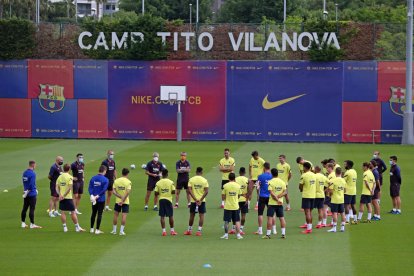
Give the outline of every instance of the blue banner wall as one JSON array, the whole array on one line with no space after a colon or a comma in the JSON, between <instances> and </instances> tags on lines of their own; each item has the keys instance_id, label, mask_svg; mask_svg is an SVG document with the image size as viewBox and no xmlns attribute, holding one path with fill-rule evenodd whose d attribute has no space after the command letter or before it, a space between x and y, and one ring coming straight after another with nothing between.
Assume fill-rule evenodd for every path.
<instances>
[{"instance_id":1,"label":"blue banner wall","mask_svg":"<svg viewBox=\"0 0 414 276\"><path fill-rule=\"evenodd\" d=\"M337 142L341 141L342 115L342 102L343 68L342 63L320 63L273 61L268 62L242 61L228 62L227 71L228 78L227 85L227 140L259 140L282 141L314 141Z\"/></svg>"},{"instance_id":2,"label":"blue banner wall","mask_svg":"<svg viewBox=\"0 0 414 276\"><path fill-rule=\"evenodd\" d=\"M108 95L108 61L92 60L74 60L74 97L77 99L107 99Z\"/></svg>"},{"instance_id":3,"label":"blue banner wall","mask_svg":"<svg viewBox=\"0 0 414 276\"><path fill-rule=\"evenodd\" d=\"M14 60L12 61L0 61L0 98L27 98L27 60Z\"/></svg>"},{"instance_id":4,"label":"blue banner wall","mask_svg":"<svg viewBox=\"0 0 414 276\"><path fill-rule=\"evenodd\" d=\"M38 99L32 99L32 137L53 138L77 138L78 119L77 100L65 100L63 109L60 111L52 113L43 109L40 105Z\"/></svg>"},{"instance_id":5,"label":"blue banner wall","mask_svg":"<svg viewBox=\"0 0 414 276\"><path fill-rule=\"evenodd\" d=\"M398 114L392 110L389 102L381 103L381 129L386 130L403 130L403 119L402 114ZM397 132L385 131L381 133L381 143L401 143L402 136L402 132Z\"/></svg>"},{"instance_id":6,"label":"blue banner wall","mask_svg":"<svg viewBox=\"0 0 414 276\"><path fill-rule=\"evenodd\" d=\"M343 101L348 102L377 102L377 62L373 61L360 62L352 61L344 62L344 82Z\"/></svg>"}]
</instances>

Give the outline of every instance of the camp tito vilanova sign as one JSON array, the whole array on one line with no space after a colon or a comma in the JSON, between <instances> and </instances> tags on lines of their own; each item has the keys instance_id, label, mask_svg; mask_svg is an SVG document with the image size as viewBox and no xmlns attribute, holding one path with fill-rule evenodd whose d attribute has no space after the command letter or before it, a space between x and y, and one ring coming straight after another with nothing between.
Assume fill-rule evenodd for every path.
<instances>
[{"instance_id":1,"label":"camp tito vilanova sign","mask_svg":"<svg viewBox=\"0 0 414 276\"><path fill-rule=\"evenodd\" d=\"M313 41L320 47L325 44L331 45L340 50L340 46L335 32L326 32L321 35L315 32L287 33L284 32L277 36L274 32L270 32L264 39L265 45L258 46L258 35L253 32L244 32L236 33L228 32L229 42L233 51L260 52L264 52L272 50L279 51L308 51ZM78 43L80 48L86 50L91 50L104 49L109 51L114 50L127 49L128 44L139 43L145 39L143 33L139 32L129 32L119 33L115 32L109 33L100 32L96 35L84 30L78 37ZM172 41L172 47L175 52L179 50L178 46L181 41L185 42L185 52L195 48L190 44L195 43L199 50L204 51L212 51L214 44L214 38L212 34L208 32L202 32L197 37L195 32L157 32L157 36L161 38L162 43L166 43L167 39ZM260 35L260 40L263 41L263 35Z\"/></svg>"}]
</instances>

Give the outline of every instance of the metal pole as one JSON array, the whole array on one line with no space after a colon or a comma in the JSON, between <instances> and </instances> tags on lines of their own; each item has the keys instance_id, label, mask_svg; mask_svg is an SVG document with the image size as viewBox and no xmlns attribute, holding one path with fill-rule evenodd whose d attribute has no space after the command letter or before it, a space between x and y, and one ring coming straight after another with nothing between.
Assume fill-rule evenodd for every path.
<instances>
[{"instance_id":1,"label":"metal pole","mask_svg":"<svg viewBox=\"0 0 414 276\"><path fill-rule=\"evenodd\" d=\"M323 0L323 17L325 20L327 16L326 13L326 0Z\"/></svg>"},{"instance_id":2,"label":"metal pole","mask_svg":"<svg viewBox=\"0 0 414 276\"><path fill-rule=\"evenodd\" d=\"M189 18L190 28L190 32L192 29L192 5L190 2L189 6L190 10Z\"/></svg>"},{"instance_id":3,"label":"metal pole","mask_svg":"<svg viewBox=\"0 0 414 276\"><path fill-rule=\"evenodd\" d=\"M338 22L338 5L339 4L335 3L335 10L336 18L336 22Z\"/></svg>"},{"instance_id":4,"label":"metal pole","mask_svg":"<svg viewBox=\"0 0 414 276\"><path fill-rule=\"evenodd\" d=\"M10 0L9 5L9 18L13 17L12 16L12 4Z\"/></svg>"},{"instance_id":5,"label":"metal pole","mask_svg":"<svg viewBox=\"0 0 414 276\"><path fill-rule=\"evenodd\" d=\"M77 24L78 20L78 5L77 0L75 0L75 21Z\"/></svg>"},{"instance_id":6,"label":"metal pole","mask_svg":"<svg viewBox=\"0 0 414 276\"><path fill-rule=\"evenodd\" d=\"M196 0L196 23L198 26L199 20L199 0Z\"/></svg>"},{"instance_id":7,"label":"metal pole","mask_svg":"<svg viewBox=\"0 0 414 276\"><path fill-rule=\"evenodd\" d=\"M36 0L36 24L39 24L40 22L40 0Z\"/></svg>"},{"instance_id":8,"label":"metal pole","mask_svg":"<svg viewBox=\"0 0 414 276\"><path fill-rule=\"evenodd\" d=\"M413 49L413 0L408 0L407 28L406 35L406 82L405 109L403 119L403 129L402 144L414 144L414 115L412 109L412 96L413 98L412 87L413 83L412 76Z\"/></svg>"},{"instance_id":9,"label":"metal pole","mask_svg":"<svg viewBox=\"0 0 414 276\"><path fill-rule=\"evenodd\" d=\"M177 142L181 142L182 140L182 115L180 107L181 103L182 102L178 101L178 105L177 118Z\"/></svg>"},{"instance_id":10,"label":"metal pole","mask_svg":"<svg viewBox=\"0 0 414 276\"><path fill-rule=\"evenodd\" d=\"M286 0L284 0L284 4L283 17L283 28L285 32L286 17L286 13L287 5Z\"/></svg>"},{"instance_id":11,"label":"metal pole","mask_svg":"<svg viewBox=\"0 0 414 276\"><path fill-rule=\"evenodd\" d=\"M146 14L145 13L145 0L142 0L142 15Z\"/></svg>"}]
</instances>

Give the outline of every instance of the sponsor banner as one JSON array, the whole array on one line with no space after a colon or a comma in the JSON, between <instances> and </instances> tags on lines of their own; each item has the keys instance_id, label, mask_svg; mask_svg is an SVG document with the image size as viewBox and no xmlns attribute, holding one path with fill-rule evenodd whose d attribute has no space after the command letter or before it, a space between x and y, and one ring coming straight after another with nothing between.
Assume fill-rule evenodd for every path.
<instances>
[{"instance_id":1,"label":"sponsor banner","mask_svg":"<svg viewBox=\"0 0 414 276\"><path fill-rule=\"evenodd\" d=\"M31 103L29 99L0 99L0 137L31 137Z\"/></svg>"},{"instance_id":2,"label":"sponsor banner","mask_svg":"<svg viewBox=\"0 0 414 276\"><path fill-rule=\"evenodd\" d=\"M152 62L110 61L109 68L108 121L110 138L166 139L176 139L176 129L177 105L170 105L168 101L160 101L160 86L164 85L181 86L186 86L187 96L187 101L181 105L183 121L183 139L217 140L225 139L225 123L226 119L225 112L225 62L217 61L160 61Z\"/></svg>"},{"instance_id":3,"label":"sponsor banner","mask_svg":"<svg viewBox=\"0 0 414 276\"><path fill-rule=\"evenodd\" d=\"M381 103L375 102L343 102L343 119L342 142L359 142L372 143L373 139L371 130L381 130ZM381 142L381 134L377 132L375 134L375 142Z\"/></svg>"},{"instance_id":4,"label":"sponsor banner","mask_svg":"<svg viewBox=\"0 0 414 276\"><path fill-rule=\"evenodd\" d=\"M406 72L405 62L378 62L378 102L389 102L393 98L397 100L402 103L405 103Z\"/></svg>"},{"instance_id":5,"label":"sponsor banner","mask_svg":"<svg viewBox=\"0 0 414 276\"><path fill-rule=\"evenodd\" d=\"M344 82L343 101L348 102L373 102L377 101L377 62L373 61L366 61L358 62L352 61L344 62Z\"/></svg>"},{"instance_id":6,"label":"sponsor banner","mask_svg":"<svg viewBox=\"0 0 414 276\"><path fill-rule=\"evenodd\" d=\"M384 130L381 134L381 143L401 143L402 136L403 122L403 118L402 114L398 112L395 108L393 102L386 103L381 103L381 129Z\"/></svg>"},{"instance_id":7,"label":"sponsor banner","mask_svg":"<svg viewBox=\"0 0 414 276\"><path fill-rule=\"evenodd\" d=\"M27 64L26 60L14 60L10 61L0 61L0 98L27 98Z\"/></svg>"},{"instance_id":8,"label":"sponsor banner","mask_svg":"<svg viewBox=\"0 0 414 276\"><path fill-rule=\"evenodd\" d=\"M248 61L235 61L227 64L227 112L228 132L227 139L234 140L260 140L283 141L314 141L337 142L341 140L342 81L343 69L342 63L319 63L275 61L264 62Z\"/></svg>"},{"instance_id":9,"label":"sponsor banner","mask_svg":"<svg viewBox=\"0 0 414 276\"><path fill-rule=\"evenodd\" d=\"M59 105L62 107L59 111L55 111L55 109L47 109L43 107L49 105L43 103L43 100L36 99L32 99L32 137L53 138L78 138L77 129L78 121L77 100L67 99Z\"/></svg>"},{"instance_id":10,"label":"sponsor banner","mask_svg":"<svg viewBox=\"0 0 414 276\"><path fill-rule=\"evenodd\" d=\"M59 101L63 99L74 99L73 78L73 60L28 60L28 98L35 99L52 101L55 100ZM57 111L61 106L56 106Z\"/></svg>"},{"instance_id":11,"label":"sponsor banner","mask_svg":"<svg viewBox=\"0 0 414 276\"><path fill-rule=\"evenodd\" d=\"M108 89L108 72L107 61L95 60L75 60L74 63L74 95L76 99L107 99Z\"/></svg>"},{"instance_id":12,"label":"sponsor banner","mask_svg":"<svg viewBox=\"0 0 414 276\"><path fill-rule=\"evenodd\" d=\"M78 138L107 138L108 134L107 109L107 100L78 100Z\"/></svg>"}]
</instances>

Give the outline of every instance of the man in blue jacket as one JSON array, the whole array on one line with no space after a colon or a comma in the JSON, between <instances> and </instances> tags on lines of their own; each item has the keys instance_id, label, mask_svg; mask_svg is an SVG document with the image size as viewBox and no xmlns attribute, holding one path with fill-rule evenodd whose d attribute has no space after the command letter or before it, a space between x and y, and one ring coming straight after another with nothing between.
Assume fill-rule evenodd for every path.
<instances>
[{"instance_id":1,"label":"man in blue jacket","mask_svg":"<svg viewBox=\"0 0 414 276\"><path fill-rule=\"evenodd\" d=\"M23 208L21 214L21 228L25 228L29 227L25 224L27 210L29 209L30 227L31 229L42 228L42 227L36 225L34 221L34 215L37 198L36 177L36 173L34 172L36 165L35 161L29 161L29 167L23 174L22 178L23 182L24 190L23 196L24 200Z\"/></svg>"},{"instance_id":2,"label":"man in blue jacket","mask_svg":"<svg viewBox=\"0 0 414 276\"><path fill-rule=\"evenodd\" d=\"M91 226L90 233L103 234L103 233L100 229L101 220L103 211L105 206L105 194L108 188L109 182L108 178L104 177L107 171L107 167L105 165L101 165L99 169L99 173L91 178L88 189L92 205ZM96 229L94 232L94 225L96 216L97 214Z\"/></svg>"}]
</instances>

